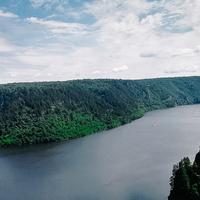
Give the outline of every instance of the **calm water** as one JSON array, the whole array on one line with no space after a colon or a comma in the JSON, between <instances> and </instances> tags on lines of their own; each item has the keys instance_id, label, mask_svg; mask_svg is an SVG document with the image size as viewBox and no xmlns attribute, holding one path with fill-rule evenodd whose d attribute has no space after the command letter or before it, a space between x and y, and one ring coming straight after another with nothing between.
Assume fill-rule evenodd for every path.
<instances>
[{"instance_id":1,"label":"calm water","mask_svg":"<svg viewBox=\"0 0 200 200\"><path fill-rule=\"evenodd\" d=\"M21 149L1 150L0 157L0 199L3 200L162 200L166 199L169 192L169 179L173 164L180 160L184 156L189 156L193 158L199 147L200 143L200 105L194 105L147 113L144 117L130 124L102 133L60 144L55 144L27 147Z\"/></svg>"}]
</instances>

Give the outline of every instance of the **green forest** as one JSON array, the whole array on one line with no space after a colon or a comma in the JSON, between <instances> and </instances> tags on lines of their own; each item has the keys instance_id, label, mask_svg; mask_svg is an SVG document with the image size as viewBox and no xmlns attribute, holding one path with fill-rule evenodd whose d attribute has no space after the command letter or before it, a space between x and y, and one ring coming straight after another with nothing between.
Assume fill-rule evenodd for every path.
<instances>
[{"instance_id":1,"label":"green forest","mask_svg":"<svg viewBox=\"0 0 200 200\"><path fill-rule=\"evenodd\" d=\"M170 194L168 198L168 200L200 200L200 150L196 155L195 159L193 164L191 164L190 159L187 157L181 160L178 164L174 166L171 179L170 180L171 189Z\"/></svg>"},{"instance_id":2,"label":"green forest","mask_svg":"<svg viewBox=\"0 0 200 200\"><path fill-rule=\"evenodd\" d=\"M53 142L72 139L109 129L128 123L143 116L145 112L157 109L167 108L182 105L195 104L200 102L200 77L184 77L180 78L170 78L139 80L114 80L110 79L82 80L77 80L61 82L22 83L16 83L0 85L0 145L2 146L31 144Z\"/></svg>"}]
</instances>

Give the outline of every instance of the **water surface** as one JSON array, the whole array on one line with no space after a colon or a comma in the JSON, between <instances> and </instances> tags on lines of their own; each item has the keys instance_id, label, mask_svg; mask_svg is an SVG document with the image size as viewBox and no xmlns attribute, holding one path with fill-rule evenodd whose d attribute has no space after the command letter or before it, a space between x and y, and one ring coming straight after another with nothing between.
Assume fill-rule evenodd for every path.
<instances>
[{"instance_id":1,"label":"water surface","mask_svg":"<svg viewBox=\"0 0 200 200\"><path fill-rule=\"evenodd\" d=\"M108 131L68 142L58 144L38 145L19 149L1 150L0 157L0 199L5 200L162 200L166 199L169 192L169 178L171 175L172 166L184 156L189 156L193 159L194 155L198 150L200 143L200 105L173 108L165 110L149 112L142 118L124 126Z\"/></svg>"}]
</instances>

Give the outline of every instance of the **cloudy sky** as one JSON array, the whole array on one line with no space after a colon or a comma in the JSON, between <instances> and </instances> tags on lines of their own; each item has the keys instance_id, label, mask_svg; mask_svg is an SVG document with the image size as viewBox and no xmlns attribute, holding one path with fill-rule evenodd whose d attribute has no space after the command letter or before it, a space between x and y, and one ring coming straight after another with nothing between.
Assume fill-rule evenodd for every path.
<instances>
[{"instance_id":1,"label":"cloudy sky","mask_svg":"<svg viewBox=\"0 0 200 200\"><path fill-rule=\"evenodd\" d=\"M158 77L181 76L200 75L200 0L0 0L0 83L32 81L46 81L91 78L113 78L136 79Z\"/></svg>"}]
</instances>

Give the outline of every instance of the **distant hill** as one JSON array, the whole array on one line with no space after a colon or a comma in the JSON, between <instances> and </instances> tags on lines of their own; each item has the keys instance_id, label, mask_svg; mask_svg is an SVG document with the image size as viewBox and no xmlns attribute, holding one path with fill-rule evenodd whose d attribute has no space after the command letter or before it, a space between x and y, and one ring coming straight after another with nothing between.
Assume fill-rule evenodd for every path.
<instances>
[{"instance_id":1,"label":"distant hill","mask_svg":"<svg viewBox=\"0 0 200 200\"><path fill-rule=\"evenodd\" d=\"M141 80L114 80L108 79L86 80L78 80L62 82L22 83L0 85L0 145L18 145L67 140L88 135L97 132L113 128L132 121L143 116L145 112L156 109L172 107L180 105L195 104L200 102L200 77L186 77L182 78L168 78Z\"/></svg>"}]
</instances>

